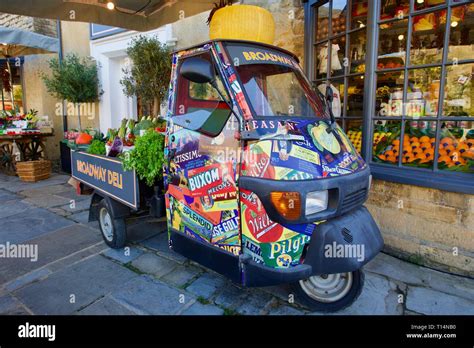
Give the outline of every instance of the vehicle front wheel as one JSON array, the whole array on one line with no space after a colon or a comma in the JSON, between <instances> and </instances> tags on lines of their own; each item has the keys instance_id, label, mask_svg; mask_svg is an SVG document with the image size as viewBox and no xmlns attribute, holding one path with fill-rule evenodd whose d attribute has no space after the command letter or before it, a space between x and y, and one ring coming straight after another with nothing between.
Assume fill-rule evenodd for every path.
<instances>
[{"instance_id":1,"label":"vehicle front wheel","mask_svg":"<svg viewBox=\"0 0 474 348\"><path fill-rule=\"evenodd\" d=\"M315 275L293 284L293 288L300 303L305 306L314 311L327 312L335 312L343 309L352 304L359 296L363 287L364 281L364 274L360 269L352 272L335 274Z\"/></svg>"},{"instance_id":2,"label":"vehicle front wheel","mask_svg":"<svg viewBox=\"0 0 474 348\"><path fill-rule=\"evenodd\" d=\"M125 219L122 218L114 219L110 211L104 198L98 205L98 216L100 229L105 243L110 247L115 249L119 249L124 247L126 242L126 226Z\"/></svg>"}]
</instances>

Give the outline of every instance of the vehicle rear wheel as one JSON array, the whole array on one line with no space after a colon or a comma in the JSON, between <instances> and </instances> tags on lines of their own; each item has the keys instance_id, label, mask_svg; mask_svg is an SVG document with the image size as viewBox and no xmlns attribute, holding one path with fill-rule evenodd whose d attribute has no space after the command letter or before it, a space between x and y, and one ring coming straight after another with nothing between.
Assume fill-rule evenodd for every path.
<instances>
[{"instance_id":1,"label":"vehicle rear wheel","mask_svg":"<svg viewBox=\"0 0 474 348\"><path fill-rule=\"evenodd\" d=\"M364 281L364 276L362 270L357 270L352 272L335 274L317 275L301 280L293 285L297 297L300 302L311 310L325 312L335 312L343 309L352 304L359 296L363 287Z\"/></svg>"},{"instance_id":2,"label":"vehicle rear wheel","mask_svg":"<svg viewBox=\"0 0 474 348\"><path fill-rule=\"evenodd\" d=\"M106 244L110 247L115 249L119 249L124 247L126 242L126 226L125 219L122 218L114 219L106 203L105 199L100 201L97 208L98 212L99 224L103 239Z\"/></svg>"}]
</instances>

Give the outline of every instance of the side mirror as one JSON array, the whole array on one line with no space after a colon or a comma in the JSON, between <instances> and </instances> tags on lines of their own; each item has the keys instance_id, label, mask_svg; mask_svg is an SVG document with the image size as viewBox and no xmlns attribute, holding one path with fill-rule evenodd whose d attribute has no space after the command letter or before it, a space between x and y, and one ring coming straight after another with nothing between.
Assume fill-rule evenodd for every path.
<instances>
[{"instance_id":1,"label":"side mirror","mask_svg":"<svg viewBox=\"0 0 474 348\"><path fill-rule=\"evenodd\" d=\"M215 80L215 71L213 65L208 61L201 58L195 57L186 59L181 66L180 71L181 76L190 81L197 83L209 83Z\"/></svg>"}]
</instances>

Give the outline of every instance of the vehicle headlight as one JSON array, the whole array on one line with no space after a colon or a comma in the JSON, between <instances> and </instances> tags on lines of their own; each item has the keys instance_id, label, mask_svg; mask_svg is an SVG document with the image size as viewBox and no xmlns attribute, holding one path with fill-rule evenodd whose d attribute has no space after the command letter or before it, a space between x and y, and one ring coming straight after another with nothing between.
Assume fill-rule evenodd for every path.
<instances>
[{"instance_id":1,"label":"vehicle headlight","mask_svg":"<svg viewBox=\"0 0 474 348\"><path fill-rule=\"evenodd\" d=\"M306 216L310 215L326 210L328 206L328 190L324 190L326 191L319 191L311 192L306 195Z\"/></svg>"}]
</instances>

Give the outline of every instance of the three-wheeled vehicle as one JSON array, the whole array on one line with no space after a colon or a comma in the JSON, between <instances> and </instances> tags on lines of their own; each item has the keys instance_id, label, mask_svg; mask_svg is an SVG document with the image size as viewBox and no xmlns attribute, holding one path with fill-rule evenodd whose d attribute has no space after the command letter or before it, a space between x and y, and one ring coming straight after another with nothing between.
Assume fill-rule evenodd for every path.
<instances>
[{"instance_id":1,"label":"three-wheeled vehicle","mask_svg":"<svg viewBox=\"0 0 474 348\"><path fill-rule=\"evenodd\" d=\"M291 282L301 303L315 310L335 311L350 305L361 292L363 281L362 267L382 249L383 241L379 229L368 211L363 205L367 198L371 181L370 170L334 118L331 111L331 88L325 97L313 91L299 66L297 56L277 47L247 41L216 40L173 53L165 145L164 189L170 248L216 271L245 286L266 286ZM137 210L129 204L131 209L104 190L98 190L92 200L91 218L98 218L105 241L113 247L122 247L127 237L123 218ZM163 197L152 197L155 216ZM133 190L131 197L139 195Z\"/></svg>"}]
</instances>

